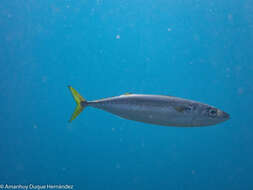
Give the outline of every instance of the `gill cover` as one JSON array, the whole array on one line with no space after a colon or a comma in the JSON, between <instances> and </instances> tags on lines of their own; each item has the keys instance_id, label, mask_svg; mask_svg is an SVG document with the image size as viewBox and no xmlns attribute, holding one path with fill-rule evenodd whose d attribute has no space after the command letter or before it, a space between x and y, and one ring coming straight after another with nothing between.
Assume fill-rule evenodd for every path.
<instances>
[{"instance_id":1,"label":"gill cover","mask_svg":"<svg viewBox=\"0 0 253 190\"><path fill-rule=\"evenodd\" d=\"M86 106L84 103L88 103L87 102L75 89L70 86L68 86L69 89L76 103L77 104L75 109L69 121L70 122L74 120L83 110Z\"/></svg>"}]
</instances>

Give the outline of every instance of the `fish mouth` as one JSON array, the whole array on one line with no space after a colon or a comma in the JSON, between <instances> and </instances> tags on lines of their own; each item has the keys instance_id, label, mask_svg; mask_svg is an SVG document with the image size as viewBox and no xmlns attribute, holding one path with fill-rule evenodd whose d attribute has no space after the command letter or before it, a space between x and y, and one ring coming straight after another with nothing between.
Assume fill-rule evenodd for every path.
<instances>
[{"instance_id":1,"label":"fish mouth","mask_svg":"<svg viewBox=\"0 0 253 190\"><path fill-rule=\"evenodd\" d=\"M230 115L228 113L224 112L222 112L222 117L225 121L226 120L230 119Z\"/></svg>"}]
</instances>

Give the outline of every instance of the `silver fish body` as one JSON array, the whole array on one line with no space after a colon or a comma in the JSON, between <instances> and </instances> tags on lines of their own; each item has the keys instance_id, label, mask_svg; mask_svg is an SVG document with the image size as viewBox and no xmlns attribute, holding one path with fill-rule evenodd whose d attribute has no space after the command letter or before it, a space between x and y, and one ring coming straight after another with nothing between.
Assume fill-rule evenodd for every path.
<instances>
[{"instance_id":1,"label":"silver fish body","mask_svg":"<svg viewBox=\"0 0 253 190\"><path fill-rule=\"evenodd\" d=\"M167 126L188 127L201 126L205 126L214 125L220 123L229 119L229 114L219 109L209 105L194 101L176 97L169 96L155 95L129 94L124 95L93 101L82 101L81 104L84 107L89 106L104 110L111 113L119 116L126 119L148 123L153 124Z\"/></svg>"}]
</instances>

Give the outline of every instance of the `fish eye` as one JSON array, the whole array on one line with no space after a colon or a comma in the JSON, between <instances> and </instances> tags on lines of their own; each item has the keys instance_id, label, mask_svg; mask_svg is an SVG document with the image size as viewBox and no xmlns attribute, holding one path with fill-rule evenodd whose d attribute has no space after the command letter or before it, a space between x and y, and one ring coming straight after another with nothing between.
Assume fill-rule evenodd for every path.
<instances>
[{"instance_id":1,"label":"fish eye","mask_svg":"<svg viewBox=\"0 0 253 190\"><path fill-rule=\"evenodd\" d=\"M216 117L217 115L217 110L213 108L209 108L211 109L208 109L208 115L211 117Z\"/></svg>"}]
</instances>

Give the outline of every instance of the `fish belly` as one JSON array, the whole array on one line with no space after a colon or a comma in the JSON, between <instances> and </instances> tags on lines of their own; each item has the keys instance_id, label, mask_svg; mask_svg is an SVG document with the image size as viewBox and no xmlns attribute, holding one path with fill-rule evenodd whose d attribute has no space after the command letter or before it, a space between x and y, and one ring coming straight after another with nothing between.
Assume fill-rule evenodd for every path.
<instances>
[{"instance_id":1,"label":"fish belly","mask_svg":"<svg viewBox=\"0 0 253 190\"><path fill-rule=\"evenodd\" d=\"M152 124L168 126L191 126L191 119L186 117L181 113L177 112L173 107L169 106L162 106L142 105L120 104L117 104L108 106L102 107L99 108L102 109L106 111L119 116L126 119L143 122Z\"/></svg>"}]
</instances>

